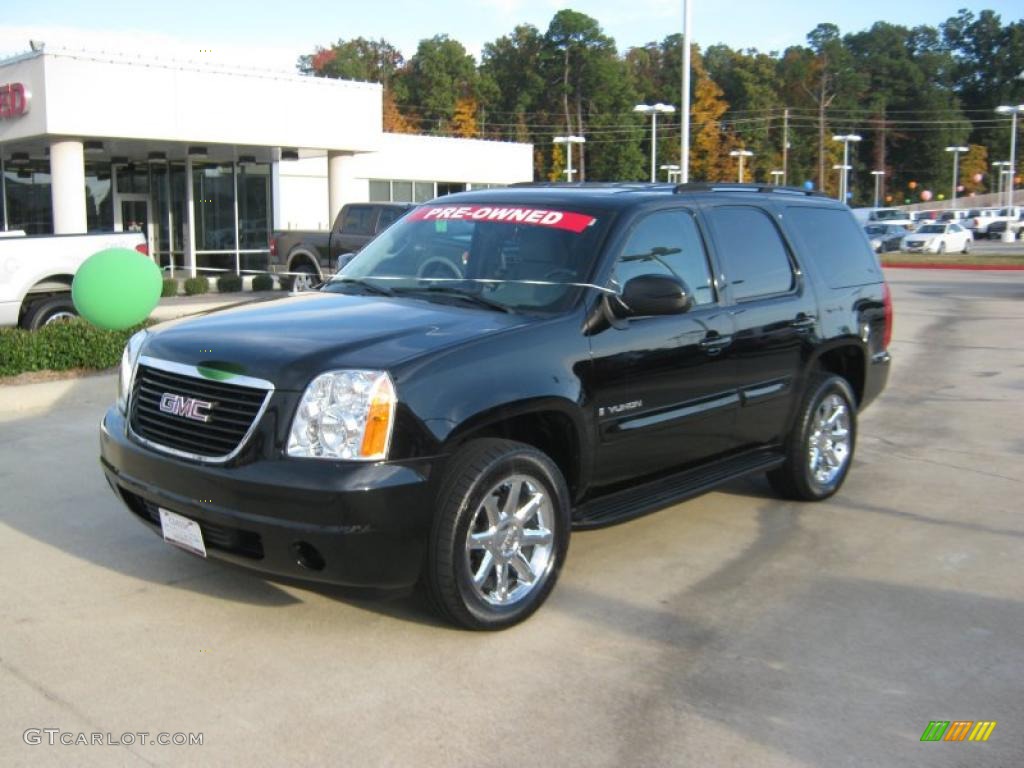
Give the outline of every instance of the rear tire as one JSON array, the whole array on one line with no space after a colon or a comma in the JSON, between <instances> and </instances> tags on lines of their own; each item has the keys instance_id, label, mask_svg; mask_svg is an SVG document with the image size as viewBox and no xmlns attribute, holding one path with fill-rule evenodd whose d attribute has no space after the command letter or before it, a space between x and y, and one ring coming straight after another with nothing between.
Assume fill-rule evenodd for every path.
<instances>
[{"instance_id":1,"label":"rear tire","mask_svg":"<svg viewBox=\"0 0 1024 768\"><path fill-rule=\"evenodd\" d=\"M801 403L796 422L787 440L785 464L767 473L770 484L783 497L797 500L816 501L825 499L837 492L846 478L852 462L856 440L856 401L848 381L838 376L819 372L810 380Z\"/></svg>"},{"instance_id":2,"label":"rear tire","mask_svg":"<svg viewBox=\"0 0 1024 768\"><path fill-rule=\"evenodd\" d=\"M424 580L431 603L444 618L464 628L479 630L500 630L525 620L543 603L553 589L568 548L570 529L570 504L568 488L559 469L546 455L530 446L512 441L488 438L471 441L451 457L437 493Z\"/></svg>"},{"instance_id":3,"label":"rear tire","mask_svg":"<svg viewBox=\"0 0 1024 768\"><path fill-rule=\"evenodd\" d=\"M291 288L291 292L306 292L312 290L319 281L317 274L311 266L307 264L301 264L293 267L292 272L294 273Z\"/></svg>"},{"instance_id":4,"label":"rear tire","mask_svg":"<svg viewBox=\"0 0 1024 768\"><path fill-rule=\"evenodd\" d=\"M962 251L963 254L969 254L971 247L971 239L966 239Z\"/></svg>"},{"instance_id":5,"label":"rear tire","mask_svg":"<svg viewBox=\"0 0 1024 768\"><path fill-rule=\"evenodd\" d=\"M21 321L22 327L28 330L37 330L51 323L74 318L78 316L77 312L70 294L65 294L38 300L30 304Z\"/></svg>"}]
</instances>

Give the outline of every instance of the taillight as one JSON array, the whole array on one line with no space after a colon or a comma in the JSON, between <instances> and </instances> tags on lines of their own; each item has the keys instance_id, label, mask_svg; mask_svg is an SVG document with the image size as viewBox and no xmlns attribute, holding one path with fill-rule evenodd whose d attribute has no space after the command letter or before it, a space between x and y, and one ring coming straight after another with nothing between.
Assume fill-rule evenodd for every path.
<instances>
[{"instance_id":1,"label":"taillight","mask_svg":"<svg viewBox=\"0 0 1024 768\"><path fill-rule=\"evenodd\" d=\"M271 257L277 257L277 245L276 238L271 237L269 241L269 251Z\"/></svg>"},{"instance_id":2,"label":"taillight","mask_svg":"<svg viewBox=\"0 0 1024 768\"><path fill-rule=\"evenodd\" d=\"M887 350L891 342L894 322L892 298L890 289L887 283L883 283L884 330L883 337L883 349Z\"/></svg>"},{"instance_id":3,"label":"taillight","mask_svg":"<svg viewBox=\"0 0 1024 768\"><path fill-rule=\"evenodd\" d=\"M147 256L149 255L148 243L143 242L135 246L135 250L140 253Z\"/></svg>"}]
</instances>

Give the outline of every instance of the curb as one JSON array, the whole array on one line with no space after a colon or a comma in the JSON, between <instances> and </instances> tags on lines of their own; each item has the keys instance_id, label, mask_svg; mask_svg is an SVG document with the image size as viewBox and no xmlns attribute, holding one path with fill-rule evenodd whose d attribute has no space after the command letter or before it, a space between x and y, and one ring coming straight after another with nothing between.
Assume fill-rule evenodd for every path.
<instances>
[{"instance_id":1,"label":"curb","mask_svg":"<svg viewBox=\"0 0 1024 768\"><path fill-rule=\"evenodd\" d=\"M933 263L883 263L882 268L917 269L964 270L967 271L1024 271L1024 265L1011 265L989 264L968 265Z\"/></svg>"},{"instance_id":2,"label":"curb","mask_svg":"<svg viewBox=\"0 0 1024 768\"><path fill-rule=\"evenodd\" d=\"M84 376L41 382L20 384L0 385L0 422L13 418L19 418L30 413L48 409L78 388L98 378L109 378L116 388L116 370L111 369Z\"/></svg>"}]
</instances>

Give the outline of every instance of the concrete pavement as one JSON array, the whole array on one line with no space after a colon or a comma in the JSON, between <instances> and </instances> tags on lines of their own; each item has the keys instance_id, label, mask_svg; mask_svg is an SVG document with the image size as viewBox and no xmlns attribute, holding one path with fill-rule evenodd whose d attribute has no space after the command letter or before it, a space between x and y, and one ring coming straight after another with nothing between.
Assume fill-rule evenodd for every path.
<instances>
[{"instance_id":1,"label":"concrete pavement","mask_svg":"<svg viewBox=\"0 0 1024 768\"><path fill-rule=\"evenodd\" d=\"M897 308L891 388L862 417L856 464L841 494L818 506L781 502L756 478L617 527L575 534L562 578L548 604L524 625L500 634L471 634L443 627L409 595L376 595L272 581L174 550L134 521L111 495L97 465L97 421L113 397L113 376L83 379L45 415L7 419L0 427L0 556L9 587L0 593L0 762L4 765L299 765L834 766L1012 766L1024 755L1024 601L1021 455L1024 451L1024 275L887 270ZM67 732L203 732L203 746L29 746L23 740L24 729L51 727ZM999 721L988 743L920 743L921 733L933 719Z\"/></svg>"}]
</instances>

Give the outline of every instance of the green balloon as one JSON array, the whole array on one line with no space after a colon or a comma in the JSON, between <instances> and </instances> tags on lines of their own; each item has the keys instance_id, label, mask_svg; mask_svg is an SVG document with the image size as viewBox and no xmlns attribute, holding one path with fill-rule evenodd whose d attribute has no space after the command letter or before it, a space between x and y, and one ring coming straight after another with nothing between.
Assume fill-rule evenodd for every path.
<instances>
[{"instance_id":1,"label":"green balloon","mask_svg":"<svg viewBox=\"0 0 1024 768\"><path fill-rule=\"evenodd\" d=\"M112 330L126 329L141 322L148 317L159 301L162 285L161 271L150 258L136 251L125 248L110 248L93 254L79 268L72 282L72 299L79 314L91 323L101 328Z\"/></svg>"}]
</instances>

